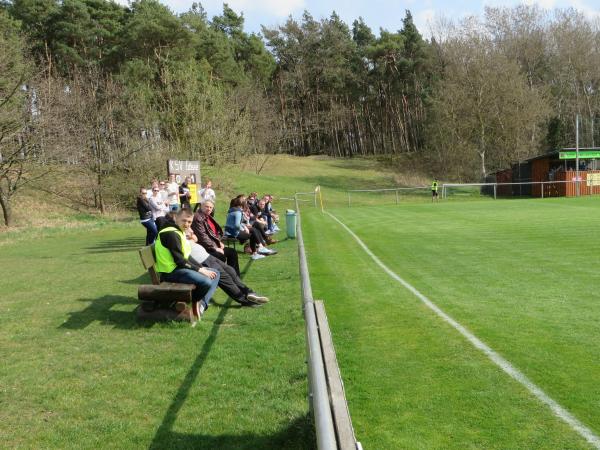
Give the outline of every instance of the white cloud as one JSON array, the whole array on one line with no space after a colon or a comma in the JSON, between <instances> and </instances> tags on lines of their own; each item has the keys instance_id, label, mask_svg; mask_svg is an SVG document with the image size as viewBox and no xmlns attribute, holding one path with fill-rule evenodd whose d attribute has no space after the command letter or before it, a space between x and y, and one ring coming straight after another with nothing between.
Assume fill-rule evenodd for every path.
<instances>
[{"instance_id":1,"label":"white cloud","mask_svg":"<svg viewBox=\"0 0 600 450\"><path fill-rule=\"evenodd\" d=\"M416 11L413 17L415 24L421 35L427 38L431 37L431 28L433 24L436 17L436 9L424 9Z\"/></svg>"},{"instance_id":2,"label":"white cloud","mask_svg":"<svg viewBox=\"0 0 600 450\"><path fill-rule=\"evenodd\" d=\"M551 9L555 8L556 4L556 0L526 0L522 3L524 3L528 5L536 5L536 4L545 9Z\"/></svg>"},{"instance_id":3,"label":"white cloud","mask_svg":"<svg viewBox=\"0 0 600 450\"><path fill-rule=\"evenodd\" d=\"M589 18L600 18L600 11L597 9L590 6L582 0L568 0L567 2L570 6L579 11Z\"/></svg>"}]
</instances>

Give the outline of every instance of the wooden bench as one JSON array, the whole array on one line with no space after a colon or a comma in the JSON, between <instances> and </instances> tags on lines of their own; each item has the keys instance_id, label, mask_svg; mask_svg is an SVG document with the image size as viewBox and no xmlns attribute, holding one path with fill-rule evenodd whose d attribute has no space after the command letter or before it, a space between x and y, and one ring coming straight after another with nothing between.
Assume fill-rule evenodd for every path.
<instances>
[{"instance_id":1,"label":"wooden bench","mask_svg":"<svg viewBox=\"0 0 600 450\"><path fill-rule=\"evenodd\" d=\"M137 315L139 319L162 321L168 320L196 322L192 308L188 307L188 303L192 303L192 291L195 287L195 285L179 283L161 282L155 267L156 262L154 252L154 246L150 245L140 249L139 253L143 266L149 273L153 284L140 285L138 288L138 298L141 303L137 309Z\"/></svg>"}]
</instances>

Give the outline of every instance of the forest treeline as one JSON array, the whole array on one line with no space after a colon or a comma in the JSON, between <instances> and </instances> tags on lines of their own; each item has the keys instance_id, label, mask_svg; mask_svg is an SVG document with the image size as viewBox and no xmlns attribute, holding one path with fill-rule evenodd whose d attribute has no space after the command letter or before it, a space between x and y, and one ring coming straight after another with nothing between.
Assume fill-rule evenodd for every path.
<instances>
[{"instance_id":1,"label":"forest treeline","mask_svg":"<svg viewBox=\"0 0 600 450\"><path fill-rule=\"evenodd\" d=\"M431 39L424 39L415 26L410 12L398 19L399 30L372 30L360 17L349 26L335 13L318 21L307 12L272 29L263 27L261 35L245 32L243 17L225 4L221 15L209 18L200 4L194 3L188 12L176 15L156 0L136 0L126 7L106 0L0 0L0 202L7 225L11 219L11 200L22 186L45 178L50 170L69 170L70 177L52 192L70 203L96 207L100 210L125 202L137 183L163 173L165 158L196 159L215 165L281 152L297 155L364 156L405 156L443 179L476 180L517 160L575 143L575 114L583 116L582 143L594 146L599 134L594 125L599 107L600 26L574 9L547 11L535 6L486 9L483 17L470 17L458 23L440 20L434 27Z\"/></svg>"}]
</instances>

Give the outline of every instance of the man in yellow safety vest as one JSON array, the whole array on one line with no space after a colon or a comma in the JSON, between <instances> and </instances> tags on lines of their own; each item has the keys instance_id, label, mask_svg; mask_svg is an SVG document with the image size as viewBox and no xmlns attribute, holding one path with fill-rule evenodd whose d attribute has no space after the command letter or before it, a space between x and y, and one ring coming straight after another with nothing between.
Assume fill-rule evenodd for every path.
<instances>
[{"instance_id":1,"label":"man in yellow safety vest","mask_svg":"<svg viewBox=\"0 0 600 450\"><path fill-rule=\"evenodd\" d=\"M207 308L212 296L217 288L220 277L219 272L199 266L190 260L191 246L185 236L184 229L190 227L192 220L192 213L186 209L181 209L175 214L175 223L169 223L161 229L155 242L156 271L160 274L161 281L191 284L196 286L192 293L193 314L199 319Z\"/></svg>"},{"instance_id":2,"label":"man in yellow safety vest","mask_svg":"<svg viewBox=\"0 0 600 450\"><path fill-rule=\"evenodd\" d=\"M438 200L438 180L436 179L434 179L431 186L432 196L432 202Z\"/></svg>"}]
</instances>

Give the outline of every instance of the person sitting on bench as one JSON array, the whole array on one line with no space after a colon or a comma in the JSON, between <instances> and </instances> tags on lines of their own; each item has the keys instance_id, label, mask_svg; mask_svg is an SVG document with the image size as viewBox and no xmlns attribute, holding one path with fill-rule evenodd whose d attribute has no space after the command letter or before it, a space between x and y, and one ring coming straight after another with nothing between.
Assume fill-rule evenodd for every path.
<instances>
[{"instance_id":1,"label":"person sitting on bench","mask_svg":"<svg viewBox=\"0 0 600 450\"><path fill-rule=\"evenodd\" d=\"M197 242L197 238L192 229L188 227L184 231L191 246L190 260L198 265L218 271L220 274L219 287L231 298L243 306L254 306L264 304L270 300L265 296L259 295L246 285L242 281L231 266L211 255L200 245Z\"/></svg>"},{"instance_id":2,"label":"person sitting on bench","mask_svg":"<svg viewBox=\"0 0 600 450\"><path fill-rule=\"evenodd\" d=\"M175 221L167 224L160 231L155 243L155 255L156 263L155 267L160 276L161 281L190 284L196 285L192 295L193 314L199 319L207 308L212 296L217 288L220 277L220 272L201 267L189 260L191 247L183 231L192 224L192 215L189 210L181 209L175 215Z\"/></svg>"},{"instance_id":3,"label":"person sitting on bench","mask_svg":"<svg viewBox=\"0 0 600 450\"><path fill-rule=\"evenodd\" d=\"M209 254L226 263L232 267L238 275L240 274L238 256L234 248L228 248L220 241L223 237L223 231L221 227L212 216L214 205L212 201L206 200L201 204L201 208L194 214L192 225L191 227L198 240L198 244L202 246Z\"/></svg>"},{"instance_id":4,"label":"person sitting on bench","mask_svg":"<svg viewBox=\"0 0 600 450\"><path fill-rule=\"evenodd\" d=\"M247 226L244 222L244 218L245 196L240 195L231 200L230 204L230 208L227 215L225 227L225 236L230 237L237 238L240 243L244 243L249 240L251 252L251 259L255 260L263 258L267 255L278 253L265 247L266 242L263 239L258 229Z\"/></svg>"}]
</instances>

